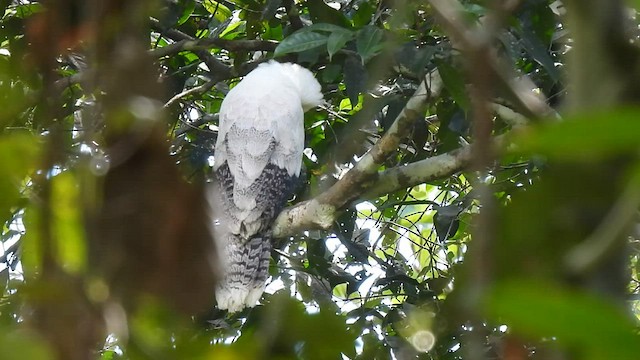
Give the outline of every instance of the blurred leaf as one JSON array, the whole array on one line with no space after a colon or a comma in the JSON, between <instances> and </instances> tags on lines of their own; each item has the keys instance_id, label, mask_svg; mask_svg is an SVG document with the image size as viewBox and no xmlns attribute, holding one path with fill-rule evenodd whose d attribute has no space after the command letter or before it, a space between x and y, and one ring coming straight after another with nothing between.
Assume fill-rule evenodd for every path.
<instances>
[{"instance_id":1,"label":"blurred leaf","mask_svg":"<svg viewBox=\"0 0 640 360\"><path fill-rule=\"evenodd\" d=\"M4 296L7 286L9 282L10 275L9 274L10 267L8 265L3 268L5 269L0 270L0 296Z\"/></svg>"},{"instance_id":2,"label":"blurred leaf","mask_svg":"<svg viewBox=\"0 0 640 360\"><path fill-rule=\"evenodd\" d=\"M328 5L322 0L307 0L307 4L309 11L310 16L314 24L317 23L327 23L332 24L346 28L351 26L349 21L341 11L335 9Z\"/></svg>"},{"instance_id":3,"label":"blurred leaf","mask_svg":"<svg viewBox=\"0 0 640 360\"><path fill-rule=\"evenodd\" d=\"M215 358L242 359L306 359L310 360L341 359L341 353L353 352L355 335L348 331L344 316L335 315L332 311L322 311L318 313L310 314L306 311L303 304L284 293L278 293L272 297L270 303L255 309L256 317L247 325L253 326L250 331L245 331L238 341L229 346L216 346L217 350L224 349L233 350L227 353L229 357L219 357L217 351ZM266 343L255 339L266 337L270 338L269 348L263 348ZM237 357L243 353L244 357Z\"/></svg>"},{"instance_id":4,"label":"blurred leaf","mask_svg":"<svg viewBox=\"0 0 640 360\"><path fill-rule=\"evenodd\" d=\"M86 268L86 256L87 248L84 236L83 223L81 217L81 200L78 185L75 177L69 172L64 172L52 178L52 196L51 194L52 213L55 220L54 227L54 234L56 241L58 253L57 258L61 265L68 271L72 273L78 273L82 271Z\"/></svg>"},{"instance_id":5,"label":"blurred leaf","mask_svg":"<svg viewBox=\"0 0 640 360\"><path fill-rule=\"evenodd\" d=\"M5 12L7 7L12 3L12 0L1 0L0 3L0 10L3 14Z\"/></svg>"},{"instance_id":6,"label":"blurred leaf","mask_svg":"<svg viewBox=\"0 0 640 360\"><path fill-rule=\"evenodd\" d=\"M534 340L554 337L559 343L580 348L592 359L636 359L640 353L640 337L635 333L636 325L625 310L619 306L593 295L569 290L548 284L520 280L498 284L485 299L485 312L498 323L505 322L513 332L530 337Z\"/></svg>"},{"instance_id":7,"label":"blurred leaf","mask_svg":"<svg viewBox=\"0 0 640 360\"><path fill-rule=\"evenodd\" d=\"M228 18L232 16L232 14L229 8L220 2L213 0L204 0L203 5L208 12L214 15L215 19L221 22L225 21Z\"/></svg>"},{"instance_id":8,"label":"blurred leaf","mask_svg":"<svg viewBox=\"0 0 640 360\"><path fill-rule=\"evenodd\" d=\"M543 154L552 159L565 160L577 160L594 161L621 153L636 152L639 147L638 139L640 135L640 110L636 108L628 108L593 112L572 115L562 121L530 128L514 137L514 141L518 146L516 151L521 152Z\"/></svg>"},{"instance_id":9,"label":"blurred leaf","mask_svg":"<svg viewBox=\"0 0 640 360\"><path fill-rule=\"evenodd\" d=\"M327 44L328 36L313 32L303 31L299 31L284 39L277 47L274 54L275 57L281 56L290 53L300 52Z\"/></svg>"},{"instance_id":10,"label":"blurred leaf","mask_svg":"<svg viewBox=\"0 0 640 360\"><path fill-rule=\"evenodd\" d=\"M282 5L282 0L268 0L262 11L261 16L261 20L269 20L274 17L277 11Z\"/></svg>"},{"instance_id":11,"label":"blurred leaf","mask_svg":"<svg viewBox=\"0 0 640 360\"><path fill-rule=\"evenodd\" d=\"M361 56L363 63L365 63L371 58L377 54L378 52L382 50L383 46L382 40L383 36L383 31L377 27L372 25L368 25L361 29L358 33L356 39L356 46L358 54Z\"/></svg>"},{"instance_id":12,"label":"blurred leaf","mask_svg":"<svg viewBox=\"0 0 640 360\"><path fill-rule=\"evenodd\" d=\"M167 29L175 25L180 25L184 23L189 19L195 8L195 0L188 0L180 3L176 2L170 1L163 2L159 15L158 19L162 28Z\"/></svg>"},{"instance_id":13,"label":"blurred leaf","mask_svg":"<svg viewBox=\"0 0 640 360\"><path fill-rule=\"evenodd\" d=\"M347 299L348 297L348 283L340 283L335 286L332 291L333 291L333 296L337 297L339 299Z\"/></svg>"},{"instance_id":14,"label":"blurred leaf","mask_svg":"<svg viewBox=\"0 0 640 360\"><path fill-rule=\"evenodd\" d=\"M25 233L21 239L21 253L20 260L26 276L30 276L37 272L42 262L41 227L41 219L39 209L34 206L30 206L25 209L22 221L23 221L25 228Z\"/></svg>"},{"instance_id":15,"label":"blurred leaf","mask_svg":"<svg viewBox=\"0 0 640 360\"><path fill-rule=\"evenodd\" d=\"M50 360L54 359L52 352L48 347L44 341L33 334L23 330L18 331L4 332L0 332L0 359L11 359L18 358L21 360Z\"/></svg>"},{"instance_id":16,"label":"blurred leaf","mask_svg":"<svg viewBox=\"0 0 640 360\"><path fill-rule=\"evenodd\" d=\"M27 176L35 169L40 151L40 145L37 138L27 133L13 133L9 135L0 136L0 172L0 224L4 224L11 216L11 208L16 206L21 194L23 183L27 180Z\"/></svg>"},{"instance_id":17,"label":"blurred leaf","mask_svg":"<svg viewBox=\"0 0 640 360\"><path fill-rule=\"evenodd\" d=\"M242 21L237 21L229 24L224 30L220 32L219 37L222 38L230 40L234 39L243 32L246 26L246 22Z\"/></svg>"},{"instance_id":18,"label":"blurred leaf","mask_svg":"<svg viewBox=\"0 0 640 360\"><path fill-rule=\"evenodd\" d=\"M44 6L40 3L31 2L29 3L21 3L18 5L7 8L8 14L4 14L10 16L14 16L17 18L27 18L31 16L36 13L44 11Z\"/></svg>"},{"instance_id":19,"label":"blurred leaf","mask_svg":"<svg viewBox=\"0 0 640 360\"><path fill-rule=\"evenodd\" d=\"M116 352L113 350L109 350L102 352L102 354L100 356L100 360L112 360L115 358Z\"/></svg>"}]
</instances>

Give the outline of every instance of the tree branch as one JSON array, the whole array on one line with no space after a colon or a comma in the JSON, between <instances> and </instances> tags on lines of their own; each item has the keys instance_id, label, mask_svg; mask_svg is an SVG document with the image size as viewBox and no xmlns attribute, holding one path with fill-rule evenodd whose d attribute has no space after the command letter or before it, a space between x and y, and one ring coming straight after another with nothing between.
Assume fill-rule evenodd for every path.
<instances>
[{"instance_id":1,"label":"tree branch","mask_svg":"<svg viewBox=\"0 0 640 360\"><path fill-rule=\"evenodd\" d=\"M402 189L414 186L437 179L440 179L454 174L468 167L473 159L473 145L468 145L443 154L409 164L388 169L378 173L377 181L362 195L362 199L370 199ZM494 138L491 144L496 148L501 147L505 142L505 136L501 135Z\"/></svg>"},{"instance_id":2,"label":"tree branch","mask_svg":"<svg viewBox=\"0 0 640 360\"><path fill-rule=\"evenodd\" d=\"M379 141L362 158L358 163L330 188L315 198L284 210L279 216L274 224L273 233L275 237L281 237L295 233L303 229L314 228L329 228L335 216L336 209L340 208L358 198L366 189L377 180L379 168L388 157L396 151L401 142L408 134L412 125L423 117L427 106L432 99L438 96L443 86L439 73L435 71L425 76L424 80L397 117L392 125Z\"/></svg>"},{"instance_id":3,"label":"tree branch","mask_svg":"<svg viewBox=\"0 0 640 360\"><path fill-rule=\"evenodd\" d=\"M212 78L218 81L234 77L234 73L232 67L226 65L221 61L217 59L207 51L203 50L194 50L193 52L206 64L212 74ZM150 19L152 27L161 34L175 41L179 42L183 41L188 42L197 42L198 40L176 29L163 29L157 19Z\"/></svg>"},{"instance_id":4,"label":"tree branch","mask_svg":"<svg viewBox=\"0 0 640 360\"><path fill-rule=\"evenodd\" d=\"M151 55L158 58L175 54L184 51L206 50L212 48L220 48L232 51L238 51L242 50L251 51L274 51L278 44L278 42L266 40L231 40L216 38L212 39L183 39L169 45L150 50Z\"/></svg>"},{"instance_id":5,"label":"tree branch","mask_svg":"<svg viewBox=\"0 0 640 360\"><path fill-rule=\"evenodd\" d=\"M164 104L164 107L167 108L177 101L185 97L195 94L202 94L206 92L212 88L217 83L213 79L203 84L189 89L182 92L174 96Z\"/></svg>"},{"instance_id":6,"label":"tree branch","mask_svg":"<svg viewBox=\"0 0 640 360\"><path fill-rule=\"evenodd\" d=\"M402 140L406 138L413 124L424 117L424 113L430 100L438 96L443 86L439 73L435 71L425 76L424 80L397 117L392 125L384 135L361 159L349 172L328 190L318 196L318 202L325 204L331 204L337 207L341 207L357 198L359 194L354 194L353 189L358 185L371 182L377 173L377 170L391 154L395 153Z\"/></svg>"},{"instance_id":7,"label":"tree branch","mask_svg":"<svg viewBox=\"0 0 640 360\"><path fill-rule=\"evenodd\" d=\"M368 198L452 174L468 166L471 158L472 148L468 146L428 159L378 173L377 170L383 162L398 146L418 116L422 116L427 102L441 90L442 84L438 74L434 71L431 75L429 88L423 83L398 116L390 129L362 159L341 179L330 188L315 198L284 210L276 220L273 229L274 237L281 237L293 234L303 229L320 228L329 229L338 209L360 197ZM488 54L488 69L517 109L517 112L503 106L495 105L494 110L500 116L513 121L514 128L519 127L523 124L523 119L553 116L557 113L547 103L544 98L538 95L535 84L525 75L519 74L503 59L493 54ZM431 4L451 34L466 48L472 48L484 33L482 29L476 29L480 32L468 31L459 19L461 7L458 2L449 2L441 0L432 0ZM491 141L496 146L503 144L505 139L499 135Z\"/></svg>"},{"instance_id":8,"label":"tree branch","mask_svg":"<svg viewBox=\"0 0 640 360\"><path fill-rule=\"evenodd\" d=\"M498 81L498 88L504 91L506 98L514 104L519 112L529 118L536 118L553 116L557 112L549 106L544 98L537 93L537 87L527 75L517 73L507 61L492 53L487 55L488 59L488 67L480 71L491 71L490 76ZM470 30L461 20L465 11L458 1L446 0L430 0L430 4L437 15L440 22L459 44L461 48L472 49L485 42L489 32L493 30L490 26L488 30L482 26Z\"/></svg>"}]
</instances>

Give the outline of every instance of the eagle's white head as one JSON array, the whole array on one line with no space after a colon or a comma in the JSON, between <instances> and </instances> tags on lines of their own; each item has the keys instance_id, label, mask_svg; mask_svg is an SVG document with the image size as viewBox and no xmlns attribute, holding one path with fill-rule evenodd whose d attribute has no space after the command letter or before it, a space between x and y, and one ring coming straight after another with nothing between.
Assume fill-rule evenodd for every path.
<instances>
[{"instance_id":1,"label":"eagle's white head","mask_svg":"<svg viewBox=\"0 0 640 360\"><path fill-rule=\"evenodd\" d=\"M311 71L297 64L289 63L281 63L272 60L261 64L247 76L264 77L266 81L272 81L284 80L289 81L298 92L304 111L309 110L323 103L323 96L321 92L321 87Z\"/></svg>"}]
</instances>

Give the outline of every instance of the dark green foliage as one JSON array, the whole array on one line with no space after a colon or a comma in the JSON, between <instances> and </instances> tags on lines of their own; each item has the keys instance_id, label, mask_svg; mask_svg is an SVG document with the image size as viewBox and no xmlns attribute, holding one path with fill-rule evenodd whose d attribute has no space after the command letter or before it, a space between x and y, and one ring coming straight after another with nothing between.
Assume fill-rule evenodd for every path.
<instances>
[{"instance_id":1,"label":"dark green foliage","mask_svg":"<svg viewBox=\"0 0 640 360\"><path fill-rule=\"evenodd\" d=\"M123 201L126 210L141 205L104 194L105 174L125 162L131 170L144 169L145 146L158 132L184 178L196 185L210 179L218 113L222 99L239 78L267 59L297 62L313 70L321 84L327 104L305 114L306 146L304 184L290 205L313 198L330 187L387 133L427 73L438 70L444 84L395 151L383 159L379 172L458 152L476 143L474 99L470 90L473 74L489 70L468 64L470 56L439 21L430 2L413 1L165 0L149 6L150 29L144 28L144 45L153 58L154 81L142 84L133 75L146 69L124 73L130 59L121 53L106 59L108 40L122 19L114 18L110 29L56 29L60 35L49 43L55 54L50 72L39 68L36 21L43 11L66 10L65 1L47 10L38 3L0 1L0 187L0 358L59 359L45 322L29 307L62 302L79 313L86 303L61 300L82 299L108 321L93 354L99 359L340 359L385 359L389 358L466 359L479 332L483 353L495 356L515 341L524 358L542 358L546 351L568 350L583 359L632 358L638 351L633 322L619 308L631 303L637 317L639 241L631 238L632 248L613 266L577 274L568 269L567 256L599 227L615 203L637 209L640 197L627 189L637 186L639 110L632 105L554 119L514 134L513 120L496 114L491 136L509 135L506 145L488 168L458 167L446 175L383 194L369 194L341 208L330 230L311 229L277 241L270 270L272 284L257 308L233 315L214 310L185 317L162 297L162 285L177 283L191 268L154 260L155 239L133 239L125 233L113 237L126 244L109 256L131 262L118 267L156 274L146 283L125 284L131 293L144 288L145 296L134 306L117 298L88 258L96 227L91 217L105 200ZM491 40L491 51L519 76L529 77L552 105L561 104L566 91L565 56L571 44L563 19L552 12L549 1L527 0L507 15ZM477 216L485 209L476 190L485 184L495 201L493 246L489 263L490 285L474 298L480 304L475 319L467 313L473 301L466 298L475 278L466 260L472 256ZM170 233L185 222L192 231L200 224L187 211L196 201L174 204L170 199L191 199L173 182L141 219ZM126 87L159 90L152 103L133 96L113 108L105 79L125 79ZM465 27L482 24L493 11L488 2L462 1ZM150 131L146 122L127 122L137 110L163 107L165 112L159 132ZM494 81L491 102L518 111L506 89ZM58 296L56 285L43 286L43 268L58 268L50 284L65 284L67 298ZM200 294L178 293L168 299L197 303ZM159 189L170 172L161 172L144 189ZM610 282L616 302L602 297L598 286ZM620 302L621 285L636 297L628 303ZM626 269L631 256L632 282L617 270ZM107 332L121 331L127 329L104 343ZM125 245L138 246L133 259ZM187 231L175 235L179 238L194 235ZM47 251L45 238L55 245Z\"/></svg>"}]
</instances>

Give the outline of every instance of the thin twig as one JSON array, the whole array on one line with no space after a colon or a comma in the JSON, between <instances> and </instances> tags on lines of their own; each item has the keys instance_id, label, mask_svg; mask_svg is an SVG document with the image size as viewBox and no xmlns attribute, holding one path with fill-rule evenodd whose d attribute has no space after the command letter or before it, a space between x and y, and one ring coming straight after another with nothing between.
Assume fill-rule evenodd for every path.
<instances>
[{"instance_id":1,"label":"thin twig","mask_svg":"<svg viewBox=\"0 0 640 360\"><path fill-rule=\"evenodd\" d=\"M268 40L231 40L217 38L213 39L184 39L168 45L150 50L149 53L154 57L159 58L175 54L183 51L206 50L212 48L220 48L232 51L274 51L278 44L277 42Z\"/></svg>"},{"instance_id":2,"label":"thin twig","mask_svg":"<svg viewBox=\"0 0 640 360\"><path fill-rule=\"evenodd\" d=\"M174 96L164 104L164 108L168 108L176 102L181 99L195 94L199 95L204 93L211 89L218 81L210 80L203 84L189 89L182 92Z\"/></svg>"}]
</instances>

